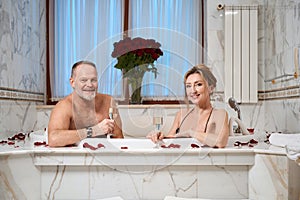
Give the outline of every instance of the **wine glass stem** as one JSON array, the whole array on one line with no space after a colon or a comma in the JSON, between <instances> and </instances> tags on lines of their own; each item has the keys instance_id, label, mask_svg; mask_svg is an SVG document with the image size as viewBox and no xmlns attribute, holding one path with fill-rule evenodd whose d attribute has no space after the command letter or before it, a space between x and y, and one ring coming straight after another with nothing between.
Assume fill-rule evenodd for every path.
<instances>
[{"instance_id":1,"label":"wine glass stem","mask_svg":"<svg viewBox=\"0 0 300 200\"><path fill-rule=\"evenodd\" d=\"M158 131L159 133L160 129L160 124L156 124L156 131Z\"/></svg>"}]
</instances>

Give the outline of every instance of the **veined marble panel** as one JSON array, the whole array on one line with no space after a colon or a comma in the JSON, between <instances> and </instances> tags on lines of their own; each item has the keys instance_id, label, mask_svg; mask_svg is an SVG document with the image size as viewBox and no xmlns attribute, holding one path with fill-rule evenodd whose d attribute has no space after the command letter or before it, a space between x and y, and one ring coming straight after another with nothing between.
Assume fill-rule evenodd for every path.
<instances>
[{"instance_id":1,"label":"veined marble panel","mask_svg":"<svg viewBox=\"0 0 300 200\"><path fill-rule=\"evenodd\" d=\"M45 84L46 42L46 33L41 31L46 31L46 11L45 13L46 5L45 1L29 0L30 1L23 0L19 1L0 1L0 24L1 28L0 35L0 86L3 87L35 92L39 92L43 93L45 89Z\"/></svg>"},{"instance_id":2,"label":"veined marble panel","mask_svg":"<svg viewBox=\"0 0 300 200\"><path fill-rule=\"evenodd\" d=\"M275 78L276 77L289 74L293 75L295 71L294 54L294 48L299 46L300 42L299 34L300 34L300 0L293 1L285 0L267 0L265 7L265 41L265 55L266 57L265 62L265 66L266 80ZM284 85L279 87L286 86L286 83L281 83Z\"/></svg>"},{"instance_id":3,"label":"veined marble panel","mask_svg":"<svg viewBox=\"0 0 300 200\"><path fill-rule=\"evenodd\" d=\"M248 194L247 182L248 176L248 168L244 166L209 166L205 167L187 166L169 166L159 170L155 170L155 166L123 166L124 170L115 170L114 168L97 166L98 167L64 166L50 167L42 166L42 199L56 198L61 199L88 199L107 198L113 196L121 196L122 198L130 200L141 199L162 200L166 195L193 198L225 198L238 199L247 198Z\"/></svg>"},{"instance_id":4,"label":"veined marble panel","mask_svg":"<svg viewBox=\"0 0 300 200\"><path fill-rule=\"evenodd\" d=\"M253 192L250 193L254 196L250 196L251 199L263 199L261 198L270 199L288 199L287 188L288 183L287 182L287 160L285 156L260 155L256 155L256 161L257 165L250 170L249 179L249 187ZM263 182L260 178L260 174L265 174ZM280 180L275 182L273 180L273 176ZM269 172L266 177L265 169ZM264 196L260 195L264 194Z\"/></svg>"},{"instance_id":5,"label":"veined marble panel","mask_svg":"<svg viewBox=\"0 0 300 200\"><path fill-rule=\"evenodd\" d=\"M20 131L32 131L36 122L36 116L35 103L43 103L44 99L46 66L46 1L32 0L14 0L12 1L0 0L0 89L0 137Z\"/></svg>"},{"instance_id":6,"label":"veined marble panel","mask_svg":"<svg viewBox=\"0 0 300 200\"><path fill-rule=\"evenodd\" d=\"M36 200L40 199L40 192L41 188L40 183L40 177L41 175L39 170L35 166L32 161L32 155L28 154L20 154L22 155L4 156L0 156L0 199L29 199Z\"/></svg>"},{"instance_id":7,"label":"veined marble panel","mask_svg":"<svg viewBox=\"0 0 300 200\"><path fill-rule=\"evenodd\" d=\"M265 130L278 132L291 133L299 133L300 127L299 121L300 119L300 103L298 98L296 99L291 99L277 100L269 101L265 102L265 109L266 107L265 116Z\"/></svg>"},{"instance_id":8,"label":"veined marble panel","mask_svg":"<svg viewBox=\"0 0 300 200\"><path fill-rule=\"evenodd\" d=\"M5 100L1 100L0 103L0 138L7 137L9 137L16 133L21 132L29 132L33 130L37 120L36 104L35 102L17 101Z\"/></svg>"}]
</instances>

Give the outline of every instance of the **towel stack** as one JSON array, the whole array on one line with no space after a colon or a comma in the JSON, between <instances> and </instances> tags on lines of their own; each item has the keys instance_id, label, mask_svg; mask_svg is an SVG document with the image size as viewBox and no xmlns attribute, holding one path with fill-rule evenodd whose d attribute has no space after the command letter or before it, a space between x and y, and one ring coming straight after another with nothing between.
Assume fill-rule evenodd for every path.
<instances>
[{"instance_id":1,"label":"towel stack","mask_svg":"<svg viewBox=\"0 0 300 200\"><path fill-rule=\"evenodd\" d=\"M286 148L287 155L290 159L295 160L299 165L300 163L300 133L291 134L287 134L273 133L269 138L269 140L272 145Z\"/></svg>"}]
</instances>

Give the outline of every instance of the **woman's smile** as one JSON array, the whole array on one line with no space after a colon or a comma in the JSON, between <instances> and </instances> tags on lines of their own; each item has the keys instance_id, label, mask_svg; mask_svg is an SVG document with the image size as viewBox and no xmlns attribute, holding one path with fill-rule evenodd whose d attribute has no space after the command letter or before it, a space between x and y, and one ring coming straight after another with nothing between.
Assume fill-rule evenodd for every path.
<instances>
[{"instance_id":1,"label":"woman's smile","mask_svg":"<svg viewBox=\"0 0 300 200\"><path fill-rule=\"evenodd\" d=\"M199 93L194 93L190 95L191 98L196 99L202 94Z\"/></svg>"}]
</instances>

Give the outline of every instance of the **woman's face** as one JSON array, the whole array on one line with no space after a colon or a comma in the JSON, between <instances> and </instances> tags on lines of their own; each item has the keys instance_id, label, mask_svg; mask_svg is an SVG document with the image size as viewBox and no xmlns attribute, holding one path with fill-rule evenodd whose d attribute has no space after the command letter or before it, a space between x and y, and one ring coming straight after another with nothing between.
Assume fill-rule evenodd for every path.
<instances>
[{"instance_id":1,"label":"woman's face","mask_svg":"<svg viewBox=\"0 0 300 200\"><path fill-rule=\"evenodd\" d=\"M207 83L201 75L197 73L196 73L189 75L186 80L185 86L188 99L189 100L194 104L203 104L210 100L208 87L207 84Z\"/></svg>"}]
</instances>

